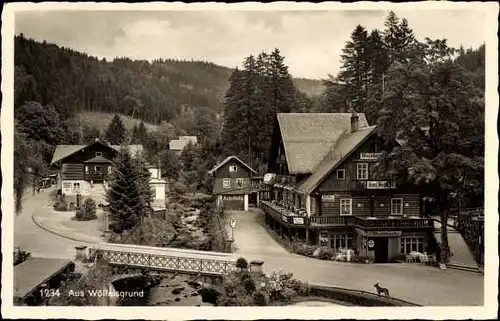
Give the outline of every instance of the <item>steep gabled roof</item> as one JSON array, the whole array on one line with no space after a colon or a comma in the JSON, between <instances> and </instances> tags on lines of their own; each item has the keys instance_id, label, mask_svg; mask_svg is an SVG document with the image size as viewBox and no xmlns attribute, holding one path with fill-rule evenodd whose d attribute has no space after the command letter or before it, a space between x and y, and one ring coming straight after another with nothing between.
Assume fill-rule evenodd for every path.
<instances>
[{"instance_id":1,"label":"steep gabled roof","mask_svg":"<svg viewBox=\"0 0 500 321\"><path fill-rule=\"evenodd\" d=\"M252 172L256 174L258 173L247 164L237 157L235 156L229 156L215 166L207 173L212 174L231 160L235 160L244 166Z\"/></svg>"},{"instance_id":2,"label":"steep gabled roof","mask_svg":"<svg viewBox=\"0 0 500 321\"><path fill-rule=\"evenodd\" d=\"M327 154L322 162L314 171L298 188L302 192L306 194L312 193L330 173L334 170L364 142L375 132L376 126L372 126L368 127L362 128L354 132L343 134L331 151Z\"/></svg>"},{"instance_id":3,"label":"steep gabled roof","mask_svg":"<svg viewBox=\"0 0 500 321\"><path fill-rule=\"evenodd\" d=\"M53 157L51 161L51 165L62 159L75 153L87 146L88 145L57 145L53 155Z\"/></svg>"},{"instance_id":4,"label":"steep gabled roof","mask_svg":"<svg viewBox=\"0 0 500 321\"><path fill-rule=\"evenodd\" d=\"M317 167L343 134L351 131L351 113L279 113L277 117L284 146L284 150L290 174L310 174ZM368 127L368 125L365 115L361 113L358 116L358 128Z\"/></svg>"}]
</instances>

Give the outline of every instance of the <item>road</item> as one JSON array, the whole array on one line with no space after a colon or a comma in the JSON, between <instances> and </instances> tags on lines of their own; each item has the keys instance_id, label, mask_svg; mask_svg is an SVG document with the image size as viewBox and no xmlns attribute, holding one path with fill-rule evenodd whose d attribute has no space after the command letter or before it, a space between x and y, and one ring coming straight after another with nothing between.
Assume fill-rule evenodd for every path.
<instances>
[{"instance_id":1,"label":"road","mask_svg":"<svg viewBox=\"0 0 500 321\"><path fill-rule=\"evenodd\" d=\"M32 256L37 257L72 259L75 257L75 246L86 245L85 243L70 240L58 236L42 229L35 224L32 219L32 214L39 210L50 202L49 192L53 189L44 189L39 192L41 193L34 196L31 193L31 189L25 196L22 213L16 216L14 222L14 246L18 246L22 249L30 252Z\"/></svg>"},{"instance_id":2,"label":"road","mask_svg":"<svg viewBox=\"0 0 500 321\"><path fill-rule=\"evenodd\" d=\"M256 259L264 261L264 270L268 272L281 269L291 271L298 278L307 282L332 285L374 292L373 284L378 283L390 290L392 296L420 304L437 306L450 305L483 305L483 293L484 277L479 274L450 270L441 271L435 268L416 264L359 264L317 260L289 253L278 244L267 232L263 226L263 215L259 212L250 212L233 212L228 214L236 217L235 242L236 254L250 260ZM75 246L90 244L70 240L57 236L38 227L32 220L32 214L50 202L49 195L49 190L43 190L37 195L33 196L29 194L23 204L23 211L15 218L14 235L14 244L38 257L74 259L75 254Z\"/></svg>"},{"instance_id":3,"label":"road","mask_svg":"<svg viewBox=\"0 0 500 321\"><path fill-rule=\"evenodd\" d=\"M331 285L373 292L375 282L390 290L392 296L419 304L439 306L448 305L483 305L483 293L484 277L480 274L451 270L440 270L436 268L419 264L360 264L318 260L290 253L281 247L265 230L263 214L257 211L244 212L240 210L226 213L236 218L237 224L235 231L235 253L250 261L255 259L265 261L263 268L267 273L273 270L291 271L298 278L307 282Z\"/></svg>"}]
</instances>

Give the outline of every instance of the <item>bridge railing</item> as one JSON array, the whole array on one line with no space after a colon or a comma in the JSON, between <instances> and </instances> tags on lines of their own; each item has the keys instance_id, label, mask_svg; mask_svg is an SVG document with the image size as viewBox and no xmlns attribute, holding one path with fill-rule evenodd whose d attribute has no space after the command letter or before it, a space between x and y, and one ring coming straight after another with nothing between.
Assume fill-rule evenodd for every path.
<instances>
[{"instance_id":1,"label":"bridge railing","mask_svg":"<svg viewBox=\"0 0 500 321\"><path fill-rule=\"evenodd\" d=\"M137 247L134 250L102 248L97 247L89 249L89 254L92 258L98 255L113 265L119 265L133 267L142 267L156 270L173 271L210 275L226 275L233 271L237 270L236 265L234 260L228 258L224 259L211 256L209 253L205 256L200 254L188 253L191 255L183 255L182 250L175 254L171 254L153 253L146 248L142 253Z\"/></svg>"}]
</instances>

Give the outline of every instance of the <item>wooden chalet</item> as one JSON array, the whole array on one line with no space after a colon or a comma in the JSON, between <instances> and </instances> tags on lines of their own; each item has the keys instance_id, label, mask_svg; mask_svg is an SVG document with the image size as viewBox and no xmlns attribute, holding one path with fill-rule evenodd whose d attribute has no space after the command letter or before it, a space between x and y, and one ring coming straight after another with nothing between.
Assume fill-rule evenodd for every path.
<instances>
[{"instance_id":1,"label":"wooden chalet","mask_svg":"<svg viewBox=\"0 0 500 321\"><path fill-rule=\"evenodd\" d=\"M230 156L225 159L212 168L208 173L213 176L213 192L217 197L217 207L224 210L243 210L247 211L249 207L249 203L255 203L257 206L259 201L258 188L260 180L256 171L236 156Z\"/></svg>"},{"instance_id":2,"label":"wooden chalet","mask_svg":"<svg viewBox=\"0 0 500 321\"><path fill-rule=\"evenodd\" d=\"M378 179L374 174L373 167L384 148L390 150L394 145L386 144L376 133L376 126L369 126L364 114L346 113L290 113L278 114L273 134L268 167L268 172L274 174L272 179L267 182L270 191L268 200L260 202L265 213L266 223L276 230L284 237L336 250L347 248L353 249L360 255L367 256L376 262L387 262L402 254L406 254L412 251L424 252L426 247L426 236L433 231L433 221L422 216L422 199L419 191L412 187L396 186L394 182Z\"/></svg>"},{"instance_id":3,"label":"wooden chalet","mask_svg":"<svg viewBox=\"0 0 500 321\"><path fill-rule=\"evenodd\" d=\"M57 145L51 163L51 168L56 168L60 171L58 175L58 189L60 193L66 196L74 196L78 194L85 195L90 195L96 184L102 184L104 185L112 171L113 167L113 159L121 147L118 145L110 145L98 139L88 145ZM127 145L133 157L138 153L142 152L143 148L142 145Z\"/></svg>"}]
</instances>

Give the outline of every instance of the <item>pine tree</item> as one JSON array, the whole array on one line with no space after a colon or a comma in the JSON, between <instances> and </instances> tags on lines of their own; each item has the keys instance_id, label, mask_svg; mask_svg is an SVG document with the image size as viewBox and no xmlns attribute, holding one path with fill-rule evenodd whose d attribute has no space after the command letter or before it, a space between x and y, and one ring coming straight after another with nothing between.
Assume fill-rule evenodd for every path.
<instances>
[{"instance_id":1,"label":"pine tree","mask_svg":"<svg viewBox=\"0 0 500 321\"><path fill-rule=\"evenodd\" d=\"M114 169L111 175L107 196L108 208L111 219L110 229L118 233L133 228L140 220L145 211L144 206L143 185L140 184L142 178L133 159L127 147L121 147L114 161Z\"/></svg>"},{"instance_id":2,"label":"pine tree","mask_svg":"<svg viewBox=\"0 0 500 321\"><path fill-rule=\"evenodd\" d=\"M139 125L135 124L134 125L131 132L131 144L139 144L139 137L138 130L138 126Z\"/></svg>"},{"instance_id":3,"label":"pine tree","mask_svg":"<svg viewBox=\"0 0 500 321\"><path fill-rule=\"evenodd\" d=\"M342 62L341 71L339 72L338 79L344 84L346 89L347 89L346 96L348 103L356 112L364 112L367 94L368 80L368 76L370 73L370 57L368 48L369 44L369 38L366 29L360 25L358 25L353 32L350 39L346 44L342 52L341 58Z\"/></svg>"},{"instance_id":4,"label":"pine tree","mask_svg":"<svg viewBox=\"0 0 500 321\"><path fill-rule=\"evenodd\" d=\"M150 213L151 209L151 205L154 197L151 190L150 182L151 178L151 174L148 168L144 155L137 155L134 159L134 163L137 174L137 178L136 182L139 194L139 203L137 207L137 215L142 218L146 217Z\"/></svg>"},{"instance_id":5,"label":"pine tree","mask_svg":"<svg viewBox=\"0 0 500 321\"><path fill-rule=\"evenodd\" d=\"M412 29L410 28L406 19L400 20L394 12L390 11L385 21L384 40L388 50L389 62L391 64L396 61L403 63L407 62L410 57L413 45L415 45L415 38Z\"/></svg>"},{"instance_id":6,"label":"pine tree","mask_svg":"<svg viewBox=\"0 0 500 321\"><path fill-rule=\"evenodd\" d=\"M126 130L122 120L121 119L117 114L115 114L108 126L108 127L105 132L105 137L106 141L113 145L119 145L123 143L125 141L126 137Z\"/></svg>"}]
</instances>

